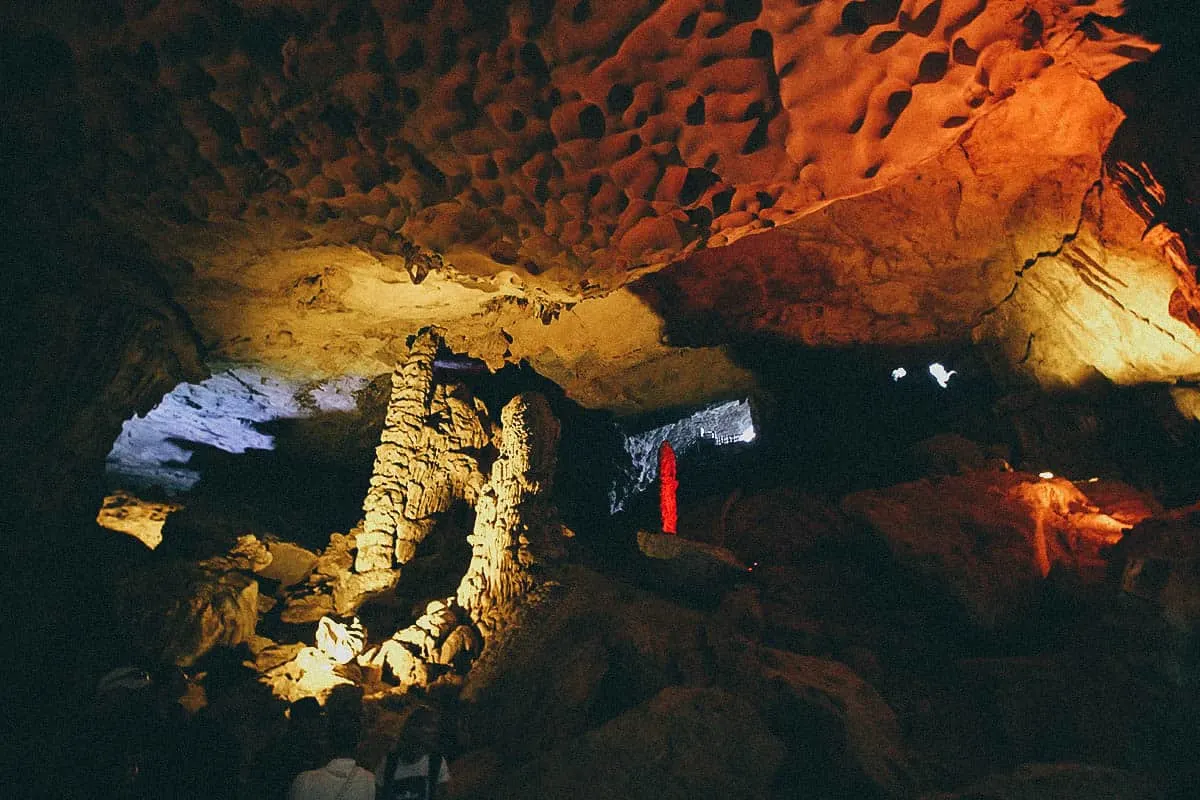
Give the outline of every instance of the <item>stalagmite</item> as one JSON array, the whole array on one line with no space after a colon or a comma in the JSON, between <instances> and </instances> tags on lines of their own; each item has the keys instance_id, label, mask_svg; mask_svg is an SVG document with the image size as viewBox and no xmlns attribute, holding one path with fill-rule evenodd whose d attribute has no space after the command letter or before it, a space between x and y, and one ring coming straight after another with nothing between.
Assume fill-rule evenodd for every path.
<instances>
[{"instance_id":1,"label":"stalagmite","mask_svg":"<svg viewBox=\"0 0 1200 800\"><path fill-rule=\"evenodd\" d=\"M433 527L438 516L448 510L456 499L473 504L484 481L476 454L490 443L487 408L458 385L434 385L434 361L442 341L442 330L429 327L418 334L412 342L408 359L397 367L392 377L392 392L369 489L364 504L363 532L358 535L354 569L357 574L389 569L408 562Z\"/></svg>"},{"instance_id":2,"label":"stalagmite","mask_svg":"<svg viewBox=\"0 0 1200 800\"><path fill-rule=\"evenodd\" d=\"M425 685L446 669L463 668L482 650L482 638L502 626L518 600L536 586L538 563L560 554L562 529L550 497L560 428L545 398L535 392L516 396L502 409L500 431L494 438L486 407L459 384L437 384L433 370L444 332L433 327L420 332L411 342L409 358L393 372L392 392L369 489L364 504L365 519L358 537L353 571L339 578L334 605L339 613L350 613L367 594L391 588L399 578L397 567L407 563L443 513L458 501L476 506L474 530L468 537L473 556L454 597L432 601L421 618L360 658L360 662L383 669L403 685ZM493 445L498 452L488 478L480 468L480 455Z\"/></svg>"},{"instance_id":3,"label":"stalagmite","mask_svg":"<svg viewBox=\"0 0 1200 800\"><path fill-rule=\"evenodd\" d=\"M555 468L560 427L544 397L534 392L514 397L501 412L502 428L498 443L500 453L477 506L475 528L469 539L472 546L472 560L457 590L457 602L482 629L488 629L511 601L534 587L537 565L545 559L561 554L562 531L550 496Z\"/></svg>"}]
</instances>

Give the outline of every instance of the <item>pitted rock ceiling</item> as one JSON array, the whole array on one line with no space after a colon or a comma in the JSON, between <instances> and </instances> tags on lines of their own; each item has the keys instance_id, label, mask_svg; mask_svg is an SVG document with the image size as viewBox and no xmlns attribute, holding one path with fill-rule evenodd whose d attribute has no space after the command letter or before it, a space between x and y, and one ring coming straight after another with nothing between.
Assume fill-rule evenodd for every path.
<instances>
[{"instance_id":1,"label":"pitted rock ceiling","mask_svg":"<svg viewBox=\"0 0 1200 800\"><path fill-rule=\"evenodd\" d=\"M102 154L102 193L91 200L107 220L147 241L214 357L269 362L312 377L389 370L418 326L441 323L451 345L496 364L524 357L586 404L631 409L712 396L753 381L721 348L731 335L767 334L810 344L907 343L974 338L1044 385L1070 385L1095 374L1120 382L1200 376L1195 274L1175 234L1154 219L1156 183L1136 167L1105 165L1105 151L1123 117L1096 82L1129 62L1149 58L1157 46L1115 28L1119 0L730 0L482 2L478 0L228 0L222 3L141 1L68 38L78 67L75 92L89 137Z\"/></svg>"}]
</instances>

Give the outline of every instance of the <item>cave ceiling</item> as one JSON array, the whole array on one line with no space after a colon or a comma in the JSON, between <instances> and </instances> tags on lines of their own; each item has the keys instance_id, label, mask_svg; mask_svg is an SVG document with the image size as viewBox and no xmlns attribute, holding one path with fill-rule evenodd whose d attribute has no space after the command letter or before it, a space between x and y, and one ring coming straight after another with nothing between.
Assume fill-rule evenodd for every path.
<instances>
[{"instance_id":1,"label":"cave ceiling","mask_svg":"<svg viewBox=\"0 0 1200 800\"><path fill-rule=\"evenodd\" d=\"M406 337L430 322L446 327L449 344L494 366L524 358L586 405L635 410L747 390L755 380L726 347L741 337L766 336L815 346L900 345L975 340L1005 369L1048 386L1072 386L1099 377L1119 383L1186 379L1200 375L1199 294L1184 242L1160 217L1165 192L1145 166L1105 157L1125 114L1102 93L1099 81L1128 64L1152 59L1158 45L1122 29L1118 0L895 0L482 2L478 0L228 0L221 2L129 0L90 11L87 24L42 18L71 48L70 105L78 115L90 188L82 198L105 222L146 244L215 362L262 363L309 379L384 373L406 352Z\"/></svg>"}]
</instances>

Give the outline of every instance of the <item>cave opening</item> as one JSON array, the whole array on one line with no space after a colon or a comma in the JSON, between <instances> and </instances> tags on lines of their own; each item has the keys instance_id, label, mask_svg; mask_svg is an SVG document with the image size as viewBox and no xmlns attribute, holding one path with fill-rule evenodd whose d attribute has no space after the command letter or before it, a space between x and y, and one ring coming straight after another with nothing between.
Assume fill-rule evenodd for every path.
<instances>
[{"instance_id":1,"label":"cave opening","mask_svg":"<svg viewBox=\"0 0 1200 800\"><path fill-rule=\"evenodd\" d=\"M250 531L285 538L312 549L323 545L331 530L348 530L359 517L372 452L381 425L382 401L378 386L363 377L349 376L327 381L303 381L260 369L215 367L204 382L177 384L153 409L125 421L105 460L105 488L109 495L100 513L100 524L155 542L166 539L168 551L200 559L225 550L236 535Z\"/></svg>"}]
</instances>

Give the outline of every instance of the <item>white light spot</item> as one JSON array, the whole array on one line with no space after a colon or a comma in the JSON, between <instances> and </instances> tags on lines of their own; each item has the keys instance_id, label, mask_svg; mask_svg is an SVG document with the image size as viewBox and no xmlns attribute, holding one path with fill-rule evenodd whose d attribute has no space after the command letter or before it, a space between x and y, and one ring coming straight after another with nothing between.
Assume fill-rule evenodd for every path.
<instances>
[{"instance_id":1,"label":"white light spot","mask_svg":"<svg viewBox=\"0 0 1200 800\"><path fill-rule=\"evenodd\" d=\"M897 382L901 379L907 376L907 369L903 367L899 367L891 371L891 376L893 381Z\"/></svg>"},{"instance_id":2,"label":"white light spot","mask_svg":"<svg viewBox=\"0 0 1200 800\"><path fill-rule=\"evenodd\" d=\"M1092 477L1086 480L1087 483L1095 483L1099 482L1100 478L1098 477Z\"/></svg>"},{"instance_id":3,"label":"white light spot","mask_svg":"<svg viewBox=\"0 0 1200 800\"><path fill-rule=\"evenodd\" d=\"M947 371L942 364L936 362L929 365L928 369L930 374L936 381L941 388L947 388L950 377L956 374L956 370Z\"/></svg>"},{"instance_id":4,"label":"white light spot","mask_svg":"<svg viewBox=\"0 0 1200 800\"><path fill-rule=\"evenodd\" d=\"M1054 473L1049 471L1043 471L1038 474L1040 478L1048 480L1055 477Z\"/></svg>"}]
</instances>

